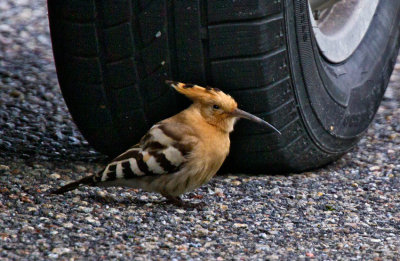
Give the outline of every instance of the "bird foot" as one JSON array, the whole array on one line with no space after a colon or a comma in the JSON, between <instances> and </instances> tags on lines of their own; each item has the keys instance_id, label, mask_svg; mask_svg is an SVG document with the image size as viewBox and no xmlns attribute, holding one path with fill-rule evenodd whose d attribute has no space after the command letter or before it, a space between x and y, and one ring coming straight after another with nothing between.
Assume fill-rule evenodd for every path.
<instances>
[{"instance_id":1,"label":"bird foot","mask_svg":"<svg viewBox=\"0 0 400 261\"><path fill-rule=\"evenodd\" d=\"M165 196L167 199L167 203L183 208L188 209L194 209L201 210L207 205L203 202L197 203L192 203L184 201L178 197Z\"/></svg>"}]
</instances>

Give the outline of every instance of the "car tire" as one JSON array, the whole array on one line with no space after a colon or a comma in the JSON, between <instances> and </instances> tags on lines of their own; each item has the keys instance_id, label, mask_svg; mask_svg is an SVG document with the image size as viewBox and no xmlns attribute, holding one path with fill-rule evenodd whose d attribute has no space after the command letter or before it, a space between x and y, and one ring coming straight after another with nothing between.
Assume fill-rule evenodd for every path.
<instances>
[{"instance_id":1,"label":"car tire","mask_svg":"<svg viewBox=\"0 0 400 261\"><path fill-rule=\"evenodd\" d=\"M63 95L74 120L85 137L94 148L111 156L116 155L137 142L152 124L176 113L190 103L163 83L166 79L215 86L232 95L243 109L253 113L272 123L281 131L282 136L244 121L239 122L233 135L231 151L225 166L226 171L261 173L301 171L318 167L333 161L354 147L373 119L389 81L399 49L400 1L380 1L367 32L354 53L343 62L333 63L326 59L318 48L311 25L307 0L248 0L190 1L180 0L156 1L48 0L50 28L58 77Z\"/></svg>"}]
</instances>

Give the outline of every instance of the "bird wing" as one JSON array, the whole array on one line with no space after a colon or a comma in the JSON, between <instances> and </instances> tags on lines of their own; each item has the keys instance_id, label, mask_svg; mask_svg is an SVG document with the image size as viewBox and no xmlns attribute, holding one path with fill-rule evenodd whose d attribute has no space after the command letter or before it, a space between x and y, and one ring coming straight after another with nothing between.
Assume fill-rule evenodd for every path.
<instances>
[{"instance_id":1,"label":"bird wing","mask_svg":"<svg viewBox=\"0 0 400 261\"><path fill-rule=\"evenodd\" d=\"M192 135L193 131L187 125L163 121L153 126L142 138L140 142L117 157L111 162L100 172L94 178L95 182L106 182L113 181L117 179L130 179L145 176L155 176L174 173L183 167L187 161L189 156L196 144L196 138Z\"/></svg>"}]
</instances>

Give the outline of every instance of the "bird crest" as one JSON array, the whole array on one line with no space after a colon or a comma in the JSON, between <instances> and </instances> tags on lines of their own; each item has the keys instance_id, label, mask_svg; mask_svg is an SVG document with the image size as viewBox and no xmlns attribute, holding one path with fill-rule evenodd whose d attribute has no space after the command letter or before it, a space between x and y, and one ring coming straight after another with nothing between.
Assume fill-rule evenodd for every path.
<instances>
[{"instance_id":1,"label":"bird crest","mask_svg":"<svg viewBox=\"0 0 400 261\"><path fill-rule=\"evenodd\" d=\"M173 81L166 81L166 83L173 87L175 90L184 95L193 101L208 105L213 105L213 104L217 105L225 111L234 111L237 107L237 103L230 95L226 94L222 91L220 89L207 86L208 87L204 87L197 85L188 83L184 83Z\"/></svg>"}]
</instances>

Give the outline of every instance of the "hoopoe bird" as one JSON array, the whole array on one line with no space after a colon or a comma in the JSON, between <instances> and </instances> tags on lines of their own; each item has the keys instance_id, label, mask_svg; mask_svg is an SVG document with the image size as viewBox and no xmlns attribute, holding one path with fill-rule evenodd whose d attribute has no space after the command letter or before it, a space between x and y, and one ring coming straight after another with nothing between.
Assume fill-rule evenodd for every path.
<instances>
[{"instance_id":1,"label":"hoopoe bird","mask_svg":"<svg viewBox=\"0 0 400 261\"><path fill-rule=\"evenodd\" d=\"M64 186L52 193L59 194L75 189L81 185L98 186L122 186L142 189L151 192L157 192L166 197L169 202L179 206L193 206L181 200L180 195L193 190L208 182L218 171L229 153L230 145L229 134L233 131L234 125L239 118L247 119L273 129L280 134L279 130L267 122L251 114L239 109L235 100L230 96L216 88L207 87L170 81L165 82L173 88L193 101L191 106L177 114L157 123L141 138L140 142L112 160L103 170L96 174L88 176Z\"/></svg>"}]
</instances>

